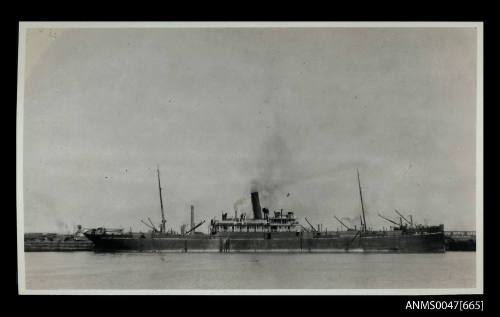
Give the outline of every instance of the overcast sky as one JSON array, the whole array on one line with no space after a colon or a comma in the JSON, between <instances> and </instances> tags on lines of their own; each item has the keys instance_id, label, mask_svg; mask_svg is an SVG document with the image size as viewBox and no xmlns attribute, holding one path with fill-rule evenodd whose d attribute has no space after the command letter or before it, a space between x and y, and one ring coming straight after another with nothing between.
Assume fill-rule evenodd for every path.
<instances>
[{"instance_id":1,"label":"overcast sky","mask_svg":"<svg viewBox=\"0 0 500 317\"><path fill-rule=\"evenodd\" d=\"M356 175L359 168L369 227L388 227L388 223L378 217L377 213L396 219L395 208L420 223L441 224L451 230L475 230L475 166L476 34L474 29L243 29L30 29L27 34L24 118L24 218L26 231L68 232L78 223L86 227L107 226L148 230L139 220L149 217L158 224L160 215L156 166L160 167L167 226L178 230L181 223L189 223L189 205L195 205L196 221L220 218L221 211L251 214L250 191L256 188L261 194L261 204L271 210L292 209L303 223L304 217L333 231L341 226L332 217L351 218L357 226L361 210Z\"/></svg>"}]
</instances>

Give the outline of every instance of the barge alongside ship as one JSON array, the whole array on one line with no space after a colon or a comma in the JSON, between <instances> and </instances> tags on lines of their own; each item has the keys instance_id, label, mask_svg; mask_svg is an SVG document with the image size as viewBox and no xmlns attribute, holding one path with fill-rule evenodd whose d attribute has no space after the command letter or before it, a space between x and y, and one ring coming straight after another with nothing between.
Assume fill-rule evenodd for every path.
<instances>
[{"instance_id":1,"label":"barge alongside ship","mask_svg":"<svg viewBox=\"0 0 500 317\"><path fill-rule=\"evenodd\" d=\"M407 253L440 253L445 251L444 226L426 226L400 223L389 230L367 230L361 187L358 174L359 193L361 198L362 214L360 218L361 225L359 230L348 227L339 220L346 230L342 231L322 231L309 224L312 228L308 229L300 224L292 211L284 212L280 210L271 214L267 208L261 208L258 191L251 193L253 218L249 219L243 214L228 218L227 212L222 214L221 220L211 219L208 235L194 231L202 222L195 227L192 222L190 231L179 233L167 232L165 227L166 221L164 214L159 169L158 180L162 221L158 228L150 221L151 226L146 223L152 230L147 233L126 232L122 229L113 229L99 228L87 230L84 235L95 244L94 249L100 251L161 251L184 252L341 252L384 252Z\"/></svg>"}]
</instances>

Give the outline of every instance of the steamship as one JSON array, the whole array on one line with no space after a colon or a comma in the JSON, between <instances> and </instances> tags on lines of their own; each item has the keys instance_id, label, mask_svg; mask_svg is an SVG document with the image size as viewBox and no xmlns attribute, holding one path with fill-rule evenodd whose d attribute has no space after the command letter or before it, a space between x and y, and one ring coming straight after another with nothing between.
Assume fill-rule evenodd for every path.
<instances>
[{"instance_id":1,"label":"steamship","mask_svg":"<svg viewBox=\"0 0 500 317\"><path fill-rule=\"evenodd\" d=\"M127 232L122 229L97 228L88 230L83 234L93 242L97 251L161 251L184 252L345 252L383 252L406 253L440 253L445 251L444 225L430 226L414 225L412 220L408 221L400 212L400 224L384 216L380 216L396 225L387 230L369 230L366 225L365 214L360 181L358 176L359 191L362 209L359 228L352 228L335 217L345 229L341 231L323 231L320 225L316 229L306 218L309 228L300 224L293 211L275 211L271 214L268 208L261 208L258 192L251 192L253 218L246 218L245 214L237 215L236 210L234 217L228 217L227 213L223 213L220 220L212 219L210 222L208 235L195 230L205 222L203 221L194 226L194 216L193 205L191 209L191 228L186 232L183 228L180 233L166 230L166 221L164 213L159 170L158 168L158 182L162 221L158 229L149 218L149 224L143 221L151 230L146 233Z\"/></svg>"}]
</instances>

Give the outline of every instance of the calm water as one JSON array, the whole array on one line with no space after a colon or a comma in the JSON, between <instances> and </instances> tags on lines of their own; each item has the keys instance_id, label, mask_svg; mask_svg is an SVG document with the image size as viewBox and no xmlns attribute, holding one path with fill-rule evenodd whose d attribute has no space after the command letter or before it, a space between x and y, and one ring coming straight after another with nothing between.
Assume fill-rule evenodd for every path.
<instances>
[{"instance_id":1,"label":"calm water","mask_svg":"<svg viewBox=\"0 0 500 317\"><path fill-rule=\"evenodd\" d=\"M26 289L267 289L304 289L403 288L475 288L475 252L450 252L442 254L276 254L162 253L134 253L54 252L47 253L26 252Z\"/></svg>"}]
</instances>

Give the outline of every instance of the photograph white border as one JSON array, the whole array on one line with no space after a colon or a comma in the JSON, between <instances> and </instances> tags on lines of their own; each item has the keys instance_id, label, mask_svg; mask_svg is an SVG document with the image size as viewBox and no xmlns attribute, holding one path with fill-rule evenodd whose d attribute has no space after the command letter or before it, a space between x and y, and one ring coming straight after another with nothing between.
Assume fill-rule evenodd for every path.
<instances>
[{"instance_id":1,"label":"photograph white border","mask_svg":"<svg viewBox=\"0 0 500 317\"><path fill-rule=\"evenodd\" d=\"M484 290L483 261L484 244L483 225L483 22L19 22L19 29L17 107L16 138L16 171L17 231L18 277L18 288L19 294L34 295L38 294L91 295L427 295L460 294L483 294ZM101 290L32 290L26 289L24 246L23 156L24 83L26 44L26 33L28 28L293 28L465 28L477 28L477 54L476 65L477 69L476 90L477 103L476 122L476 262L476 288L427 289L268 289L250 290L234 289L212 290Z\"/></svg>"}]
</instances>

